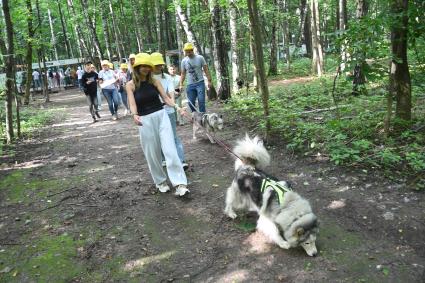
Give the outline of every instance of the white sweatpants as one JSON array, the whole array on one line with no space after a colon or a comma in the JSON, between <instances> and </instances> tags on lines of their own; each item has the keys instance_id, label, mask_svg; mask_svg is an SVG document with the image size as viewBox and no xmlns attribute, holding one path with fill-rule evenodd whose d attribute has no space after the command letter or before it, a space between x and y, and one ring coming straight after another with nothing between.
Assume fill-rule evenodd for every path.
<instances>
[{"instance_id":1,"label":"white sweatpants","mask_svg":"<svg viewBox=\"0 0 425 283\"><path fill-rule=\"evenodd\" d=\"M167 112L164 110L160 110L153 113L141 117L142 126L139 126L139 133L141 145L143 151L148 164L149 169L155 184L158 185L166 181L167 176L162 166L161 149L164 154L168 176L173 186L176 186L182 184L187 186L187 179L181 162L178 156L171 125Z\"/></svg>"}]
</instances>

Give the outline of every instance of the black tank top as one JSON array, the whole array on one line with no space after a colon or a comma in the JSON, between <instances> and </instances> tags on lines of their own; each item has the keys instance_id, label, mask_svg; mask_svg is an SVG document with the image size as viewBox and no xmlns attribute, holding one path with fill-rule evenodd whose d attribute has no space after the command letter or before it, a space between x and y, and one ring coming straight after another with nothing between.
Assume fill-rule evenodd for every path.
<instances>
[{"instance_id":1,"label":"black tank top","mask_svg":"<svg viewBox=\"0 0 425 283\"><path fill-rule=\"evenodd\" d=\"M135 90L134 95L138 113L140 116L147 115L160 110L163 109L163 104L160 99L160 94L156 87L152 84L147 82L148 81L144 81L140 83L140 87Z\"/></svg>"}]
</instances>

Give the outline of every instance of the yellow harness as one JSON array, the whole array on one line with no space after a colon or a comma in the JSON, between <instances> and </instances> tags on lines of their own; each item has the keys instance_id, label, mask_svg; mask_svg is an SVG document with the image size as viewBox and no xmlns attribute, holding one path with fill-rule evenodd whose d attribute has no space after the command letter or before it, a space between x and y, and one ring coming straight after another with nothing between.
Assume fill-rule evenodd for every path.
<instances>
[{"instance_id":1,"label":"yellow harness","mask_svg":"<svg viewBox=\"0 0 425 283\"><path fill-rule=\"evenodd\" d=\"M270 187L277 193L278 197L279 204L281 204L282 203L284 198L284 194L289 191L293 191L291 189L285 186L284 186L276 181L272 180L268 178L264 178L266 179L263 179L261 187L261 192L265 192L263 191L268 187Z\"/></svg>"}]
</instances>

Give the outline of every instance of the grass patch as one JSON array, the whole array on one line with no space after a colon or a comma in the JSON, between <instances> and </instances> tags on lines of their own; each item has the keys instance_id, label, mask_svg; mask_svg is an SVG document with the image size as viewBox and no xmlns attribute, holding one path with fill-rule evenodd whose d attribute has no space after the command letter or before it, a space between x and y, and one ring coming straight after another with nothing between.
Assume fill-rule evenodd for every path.
<instances>
[{"instance_id":1,"label":"grass patch","mask_svg":"<svg viewBox=\"0 0 425 283\"><path fill-rule=\"evenodd\" d=\"M56 191L63 190L70 186L72 182L76 181L79 178L75 177L66 180L60 179L38 180L34 180L28 175L30 170L19 170L11 173L4 177L0 182L0 193L3 194L4 198L8 204L21 203L28 203L45 198L50 194Z\"/></svg>"},{"instance_id":2,"label":"grass patch","mask_svg":"<svg viewBox=\"0 0 425 283\"><path fill-rule=\"evenodd\" d=\"M70 236L66 234L55 236L46 234L35 240L28 240L29 244L25 246L14 247L6 250L0 254L0 258L3 263L0 268L10 267L10 272L0 274L0 281L5 282L69 282L83 274L85 270L82 264L77 261L77 247L81 245L81 241L75 240Z\"/></svg>"}]
</instances>

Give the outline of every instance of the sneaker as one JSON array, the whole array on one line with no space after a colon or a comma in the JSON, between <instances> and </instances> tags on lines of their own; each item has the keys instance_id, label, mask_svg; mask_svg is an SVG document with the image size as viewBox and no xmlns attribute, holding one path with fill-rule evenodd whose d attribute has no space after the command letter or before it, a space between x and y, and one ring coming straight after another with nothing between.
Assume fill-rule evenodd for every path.
<instances>
[{"instance_id":1,"label":"sneaker","mask_svg":"<svg viewBox=\"0 0 425 283\"><path fill-rule=\"evenodd\" d=\"M158 185L156 185L156 186L161 193L164 193L170 191L170 187L168 186L166 182L164 182Z\"/></svg>"},{"instance_id":2,"label":"sneaker","mask_svg":"<svg viewBox=\"0 0 425 283\"><path fill-rule=\"evenodd\" d=\"M127 108L126 110L125 108L124 113L124 114L122 115L127 116L128 112Z\"/></svg>"},{"instance_id":3,"label":"sneaker","mask_svg":"<svg viewBox=\"0 0 425 283\"><path fill-rule=\"evenodd\" d=\"M190 191L188 190L186 185L180 184L182 185L178 185L175 193L176 196L183 196L187 194L188 193L190 193Z\"/></svg>"},{"instance_id":4,"label":"sneaker","mask_svg":"<svg viewBox=\"0 0 425 283\"><path fill-rule=\"evenodd\" d=\"M95 113L95 115L99 118L101 118L97 110Z\"/></svg>"},{"instance_id":5,"label":"sneaker","mask_svg":"<svg viewBox=\"0 0 425 283\"><path fill-rule=\"evenodd\" d=\"M93 123L96 123L97 121L97 120L94 116L93 118Z\"/></svg>"},{"instance_id":6,"label":"sneaker","mask_svg":"<svg viewBox=\"0 0 425 283\"><path fill-rule=\"evenodd\" d=\"M162 161L162 166L165 167L166 167L166 161Z\"/></svg>"},{"instance_id":7,"label":"sneaker","mask_svg":"<svg viewBox=\"0 0 425 283\"><path fill-rule=\"evenodd\" d=\"M189 167L189 164L185 162L182 162L183 169L186 171Z\"/></svg>"},{"instance_id":8,"label":"sneaker","mask_svg":"<svg viewBox=\"0 0 425 283\"><path fill-rule=\"evenodd\" d=\"M113 113L112 118L113 121L117 120L117 118L116 114L114 114Z\"/></svg>"}]
</instances>

